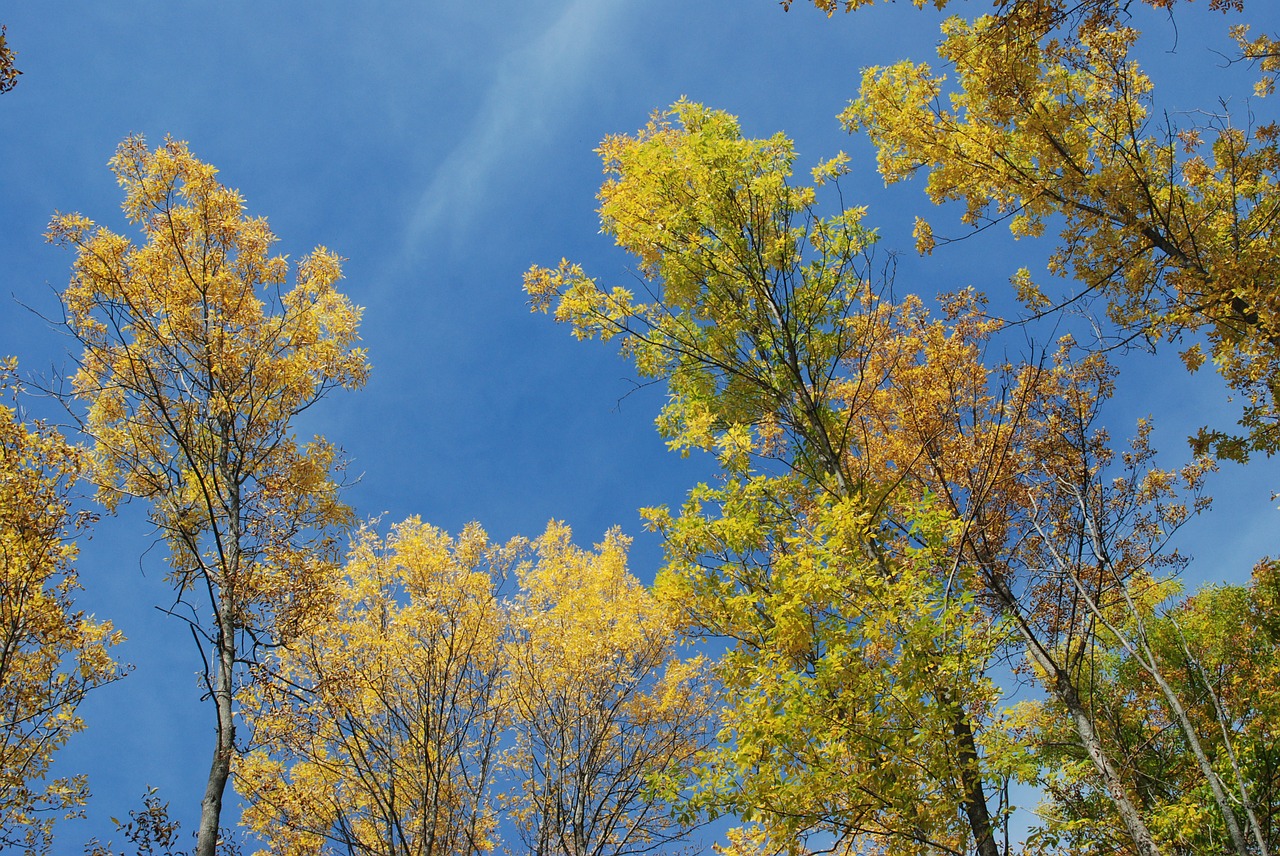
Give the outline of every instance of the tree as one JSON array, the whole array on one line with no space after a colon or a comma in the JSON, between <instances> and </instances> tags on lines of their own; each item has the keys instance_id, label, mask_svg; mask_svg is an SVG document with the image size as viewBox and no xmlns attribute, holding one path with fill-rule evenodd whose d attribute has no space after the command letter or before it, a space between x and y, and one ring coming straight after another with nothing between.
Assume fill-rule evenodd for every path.
<instances>
[{"instance_id":1,"label":"tree","mask_svg":"<svg viewBox=\"0 0 1280 856\"><path fill-rule=\"evenodd\" d=\"M1087 703L1096 710L1100 734L1125 762L1123 776L1142 801L1163 846L1171 853L1223 852L1236 849L1232 833L1216 805L1219 800L1199 766L1199 757L1207 757L1232 801L1232 808L1250 839L1247 852L1272 853L1280 836L1276 813L1277 784L1275 671L1277 667L1274 613L1275 562L1259 563L1251 586L1209 586L1164 610L1146 609L1142 648L1115 643L1096 654L1086 686ZM1104 790L1061 738L1063 719L1053 705L1028 701L1019 714L1050 774L1045 783L1044 840L1082 852L1099 852L1122 835L1098 794ZM1192 746L1150 668L1152 657L1164 664L1159 676L1175 690L1198 746ZM1123 629L1136 636L1133 624Z\"/></svg>"},{"instance_id":2,"label":"tree","mask_svg":"<svg viewBox=\"0 0 1280 856\"><path fill-rule=\"evenodd\" d=\"M509 763L513 779L512 816L528 852L541 856L622 856L655 852L681 844L688 829L671 811L698 754L708 744L713 713L703 682L700 659L682 660L678 655L678 627L672 611L626 571L626 551L630 541L613 529L593 553L573 546L569 528L554 522L531 546L534 555L516 567L521 592L513 605L509 687L515 726L515 748Z\"/></svg>"},{"instance_id":3,"label":"tree","mask_svg":"<svg viewBox=\"0 0 1280 856\"><path fill-rule=\"evenodd\" d=\"M1209 426L1195 438L1196 449L1241 462L1255 451L1269 455L1280 449L1280 418L1275 391L1280 388L1280 309L1273 285L1280 267L1276 182L1280 163L1280 127L1254 117L1254 103L1234 117L1222 107L1203 111L1160 112L1155 85L1133 57L1141 35L1139 5L1103 0L1013 0L972 21L952 17L944 24L938 54L950 74L937 74L926 64L909 61L865 71L859 98L841 117L849 128L866 130L877 148L880 171L890 183L927 170L927 194L935 202L957 201L964 206L963 222L975 228L1005 219L1016 237L1035 237L1054 227L1059 233L1049 272L1078 282L1082 293L1050 299L1023 277L1024 291L1040 314L1093 293L1104 297L1117 341L1192 339L1182 358L1193 372L1208 358L1243 403L1238 432ZM1246 23L1229 30L1235 45L1220 52L1259 64L1258 95L1274 86L1276 41L1265 35L1250 38ZM1227 15L1242 13L1244 3L1219 0L1209 5ZM933 247L932 229L922 221L918 230L923 250ZM1173 0L1147 0L1147 5L1172 16ZM1209 344L1209 354L1201 353L1200 336ZM816 0L829 13L836 4Z\"/></svg>"},{"instance_id":4,"label":"tree","mask_svg":"<svg viewBox=\"0 0 1280 856\"><path fill-rule=\"evenodd\" d=\"M266 840L271 854L481 854L497 848L500 808L507 811L530 853L644 854L681 840L688 829L670 811L673 794L683 786L694 757L706 744L711 715L698 661L678 658L673 614L625 570L626 539L612 531L594 554L572 546L569 529L553 523L541 538L494 547L476 524L455 539L413 518L395 527L385 542L365 530L351 551L333 609L315 614L304 632L260 665L267 674L242 693L255 747L238 765L238 780L249 802L243 822ZM521 589L512 599L499 600L499 584L513 575Z\"/></svg>"},{"instance_id":5,"label":"tree","mask_svg":"<svg viewBox=\"0 0 1280 856\"><path fill-rule=\"evenodd\" d=\"M124 213L143 233L141 247L78 214L59 214L52 219L48 240L77 250L72 279L64 294L67 329L84 349L71 389L86 406L81 425L94 442L91 474L108 509L130 496L150 502L150 518L167 545L174 601L167 611L187 624L202 650L205 686L215 709L215 744L197 832L197 855L212 856L218 838L222 801L235 752L234 691L243 666L260 648L292 637L309 614L327 601L334 547L333 531L351 520L332 475L340 455L320 437L304 444L293 434L292 419L336 387L360 387L368 372L363 350L355 347L360 311L333 287L340 277L339 257L320 247L298 262L294 287L285 290L289 267L284 257L267 255L275 239L263 218L248 218L241 194L216 182L216 170L193 157L185 144L169 139L152 152L140 136L123 141L110 164L125 192Z\"/></svg>"},{"instance_id":6,"label":"tree","mask_svg":"<svg viewBox=\"0 0 1280 856\"><path fill-rule=\"evenodd\" d=\"M789 814L812 821L798 831L836 833L850 853L863 846L939 847L958 852L975 845L987 856L997 853L986 771L976 741L991 689L980 673L984 647L976 643L963 666L951 661L954 616L923 620L946 601L946 586L923 589L896 628L917 633L904 651L875 623L889 621L902 593L893 583L930 562L897 548L880 524L891 485L869 479L856 454L861 439L855 412L846 407L850 382L873 389L887 378L860 374L882 331L856 322L858 313L878 300L869 252L876 236L861 224L862 209L846 209L824 219L815 213L815 189L790 183L794 152L787 138L743 139L735 118L682 100L636 135L609 137L599 148L609 177L600 192L603 229L638 258L648 301L621 287L606 291L567 260L554 270L534 267L524 281L535 308L554 310L580 337L619 338L642 376L665 380L671 395L658 423L673 448L715 451L727 476L723 489L695 488L678 521L659 510L652 523L668 534L672 573L703 596L694 599L693 626L730 640L736 655L723 664L722 680L733 689L746 662L756 677L791 662L792 685L772 694L760 686L763 705L775 704L795 739L819 739L796 699L807 693L839 720L839 710L869 709L897 724L886 733L938 752L923 768L947 771L940 784L918 770L910 753L870 747L882 732L844 721L839 753L867 753L874 782L851 776L848 764L827 770L827 783L842 782L857 799L844 808L801 815L768 782L803 800L817 794L795 759L744 754L716 778L717 790L741 789L729 802L741 815L771 818L785 829ZM903 669L880 684L851 680L859 653ZM839 178L846 159L839 157L813 170L818 183ZM902 707L893 699L898 679L911 683ZM761 721L744 707L729 712L730 720ZM778 630L797 622L808 631L794 639ZM751 690L739 685L729 697L744 705ZM924 806L929 818L911 817L907 805ZM870 788L871 802L863 806L859 788ZM795 839L774 843L781 849L801 846ZM912 665L938 659L937 671ZM738 736L739 746L767 746ZM917 638L929 626L938 636ZM944 537L935 529L923 541Z\"/></svg>"},{"instance_id":7,"label":"tree","mask_svg":"<svg viewBox=\"0 0 1280 856\"><path fill-rule=\"evenodd\" d=\"M473 524L456 539L413 518L396 526L385 542L366 530L355 539L333 607L311 618L305 631L261 666L269 674L246 689L243 705L255 748L237 766L237 780L248 803L242 822L266 841L271 854L349 853L388 856L437 856L486 853L495 847L497 821L494 782L499 763L500 739L510 719L504 694L506 614L494 587L503 570L502 552L490 546L483 531Z\"/></svg>"},{"instance_id":8,"label":"tree","mask_svg":"<svg viewBox=\"0 0 1280 856\"><path fill-rule=\"evenodd\" d=\"M84 454L48 425L22 422L16 405L0 404L0 847L24 847L27 853L48 851L55 817L74 814L89 795L84 776L62 777L46 781L55 752L85 726L76 709L89 691L122 677L124 671L111 660L110 649L123 638L111 625L75 610L71 597L79 587L74 565L77 549L72 536L87 520L71 511L69 491L84 469ZM15 360L0 360L0 390L16 393Z\"/></svg>"},{"instance_id":9,"label":"tree","mask_svg":"<svg viewBox=\"0 0 1280 856\"><path fill-rule=\"evenodd\" d=\"M1064 338L1053 353L990 369L982 356L1000 323L971 289L943 297L944 320L932 320L917 297L896 302L872 289L861 255L873 240L850 211L823 220L813 213L814 190L789 186L790 150L785 138L744 141L731 117L682 102L633 138L609 138L601 148L610 177L601 192L604 229L638 257L651 300L639 303L627 289L602 290L575 265L531 270L525 281L537 307L551 307L582 336L620 337L642 376L665 378L672 395L658 423L675 447L715 451L723 474L721 485L696 487L679 515L655 509L649 521L667 537L667 578L695 628L730 640L723 663L728 746L713 759L708 777L723 807L762 823L736 840L739 851L796 851L814 831L834 836L841 853L868 847L995 853L998 816L987 803L992 786L1008 776L1036 777L996 706L987 667L995 652L1022 649L1027 675L1051 697L1136 853L1161 853L1150 812L1089 703L1096 658L1110 649L1124 649L1159 691L1159 703L1187 746L1194 777L1209 795L1238 853L1250 852L1236 820L1236 796L1249 792L1218 773L1182 691L1168 681L1169 663L1153 651L1145 623L1183 561L1167 547L1172 534L1208 501L1199 494L1212 462L1198 458L1178 473L1155 469L1146 421L1127 451L1118 456L1099 420L1116 374L1105 358ZM838 178L840 159L814 169L816 179Z\"/></svg>"},{"instance_id":10,"label":"tree","mask_svg":"<svg viewBox=\"0 0 1280 856\"><path fill-rule=\"evenodd\" d=\"M1149 422L1143 422L1129 450L1117 457L1101 424L1102 406L1112 393L1115 371L1100 354L1081 356L1068 336L1055 354L1019 365L985 367L981 353L998 325L969 291L948 299L949 322L931 321L916 298L865 312L855 323L882 326L881 346L860 363L862 380L847 387L865 465L875 478L895 480L901 493L917 502L933 497L961 527L953 542L953 563L972 570L970 582L981 605L1023 645L1030 675L1069 717L1071 740L1105 784L1106 801L1121 817L1139 853L1158 849L1136 793L1124 783L1117 756L1099 736L1095 715L1088 702L1091 669L1101 649L1120 644L1139 652L1145 646L1142 617L1154 593L1168 590L1168 574L1184 563L1166 547L1172 534L1209 500L1198 494L1211 462L1200 458L1176 474L1153 468ZM1198 732L1176 712L1183 702L1163 680L1160 661L1148 653L1142 658L1149 675L1163 688L1164 700L1194 750ZM1224 817L1233 812L1208 762L1200 765ZM1018 752L999 739L991 756L996 767ZM911 517L891 508L890 517L903 529ZM1194 497L1190 511L1178 499L1180 488ZM866 384L866 376L893 379L881 385Z\"/></svg>"},{"instance_id":11,"label":"tree","mask_svg":"<svg viewBox=\"0 0 1280 856\"><path fill-rule=\"evenodd\" d=\"M1273 286L1277 255L1274 188L1280 157L1275 123L1258 122L1250 109L1243 127L1235 123L1223 98L1221 111L1157 119L1155 86L1133 58L1140 38L1138 5L1092 0L1077 2L1001 2L993 15L946 21L939 53L955 83L914 61L866 71L859 99L842 115L849 128L866 130L877 147L881 172L891 182L927 170L927 191L933 202L961 202L964 222L978 228L1006 218L1015 237L1038 237L1051 225L1060 231L1049 269L1104 297L1117 341L1194 338L1181 356L1193 372L1206 360L1197 337L1207 341L1214 364L1244 405L1237 432L1207 426L1193 440L1193 449L1239 461L1280 448L1276 397L1278 324ZM1153 517L1114 495L1096 505L1086 498L1108 493L1091 477L1086 455L1064 492L1076 505L1074 540L1111 581L1083 584L1076 561L1051 547L1042 557L1073 584L1077 606L1101 626L1086 647L1118 645L1159 691L1162 707L1196 765L1236 853L1266 848L1256 820L1236 817L1249 789L1241 779L1235 787L1216 771L1191 718L1145 634L1139 599L1130 599L1127 572L1111 561L1152 531ZM1259 66L1258 97L1274 89L1275 38L1249 35L1247 24L1229 28L1238 56ZM1049 300L1022 269L1014 278L1021 296L1038 315L1048 314L1082 295ZM1146 825L1118 799L1120 771L1102 774L1140 849L1156 849ZM1125 596L1126 622L1105 618L1098 598L1104 586ZM1149 485L1164 477L1152 472L1129 496L1163 505ZM918 220L919 248L933 250L932 227ZM1215 2L1210 7L1227 14L1243 12L1243 3ZM1103 544L1126 521L1137 525L1114 544ZM1154 0L1147 5L1168 11L1176 4ZM837 4L817 2L829 15Z\"/></svg>"},{"instance_id":12,"label":"tree","mask_svg":"<svg viewBox=\"0 0 1280 856\"><path fill-rule=\"evenodd\" d=\"M975 603L951 567L947 544L957 531L945 515L923 506L914 513L916 545L895 549L884 566L865 557L866 540L883 537L879 522L852 502L835 502L800 491L792 480L732 475L723 487L696 487L677 519L662 511L650 512L652 522L666 536L669 562L660 581L670 601L681 604L697 627L731 642L717 666L723 706L720 739L703 764L703 789L694 802L714 814L729 813L754 825L737 833L733 853L805 853L824 841L832 853L853 854L886 847L901 853L969 853L976 845L971 826L978 809L966 805L974 771L987 769L968 733L956 724L987 721L999 694L985 674L999 638L975 612Z\"/></svg>"}]
</instances>

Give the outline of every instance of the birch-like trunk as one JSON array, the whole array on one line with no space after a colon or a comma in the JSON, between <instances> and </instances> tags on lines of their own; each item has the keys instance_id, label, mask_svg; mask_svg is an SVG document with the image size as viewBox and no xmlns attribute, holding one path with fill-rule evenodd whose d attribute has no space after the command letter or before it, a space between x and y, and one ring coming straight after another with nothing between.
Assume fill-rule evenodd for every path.
<instances>
[{"instance_id":1,"label":"birch-like trunk","mask_svg":"<svg viewBox=\"0 0 1280 856\"><path fill-rule=\"evenodd\" d=\"M1161 856L1162 852L1129 794L1128 789L1102 743L1094 727L1093 720L1081 701L1078 688L1067 672L1061 668L1041 643L1018 610L1018 605L1011 592L997 584L994 588L1003 609L1014 621L1025 642L1028 653L1046 676L1044 683L1045 688L1068 712L1078 739L1099 774L1125 829L1135 846L1138 856Z\"/></svg>"},{"instance_id":2,"label":"birch-like trunk","mask_svg":"<svg viewBox=\"0 0 1280 856\"><path fill-rule=\"evenodd\" d=\"M201 804L201 813L197 835L197 844L194 856L216 856L224 794L230 777L234 746L233 700L233 670L236 656L234 627L229 616L231 611L224 602L220 611L211 689L216 711L216 735L214 752L204 795Z\"/></svg>"}]
</instances>

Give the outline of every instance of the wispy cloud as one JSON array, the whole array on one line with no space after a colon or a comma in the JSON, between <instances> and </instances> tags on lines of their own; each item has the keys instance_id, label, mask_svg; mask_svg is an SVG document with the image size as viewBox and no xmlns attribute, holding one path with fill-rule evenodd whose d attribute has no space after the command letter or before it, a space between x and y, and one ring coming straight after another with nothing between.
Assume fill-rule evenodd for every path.
<instances>
[{"instance_id":1,"label":"wispy cloud","mask_svg":"<svg viewBox=\"0 0 1280 856\"><path fill-rule=\"evenodd\" d=\"M585 67L594 53L592 46L601 43L598 34L624 4L607 0L569 0L560 16L522 49L507 55L496 69L485 96L469 128L435 170L433 177L421 195L405 232L405 253L414 254L429 234L465 227L494 177L496 167L530 141L531 133L546 127L546 117L556 115L558 107L581 90Z\"/></svg>"}]
</instances>

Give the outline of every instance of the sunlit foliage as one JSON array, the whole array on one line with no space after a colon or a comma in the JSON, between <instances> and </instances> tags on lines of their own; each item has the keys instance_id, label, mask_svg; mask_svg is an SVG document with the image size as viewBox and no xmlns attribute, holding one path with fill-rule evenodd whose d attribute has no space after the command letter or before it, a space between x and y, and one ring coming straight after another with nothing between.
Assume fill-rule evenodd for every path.
<instances>
[{"instance_id":1,"label":"sunlit foliage","mask_svg":"<svg viewBox=\"0 0 1280 856\"><path fill-rule=\"evenodd\" d=\"M726 691L724 749L706 758L702 804L710 814L728 810L761 826L743 837L773 852L801 852L807 841L835 835L841 853L890 842L910 853L932 848L960 852L976 843L994 853L994 827L976 737L992 696L982 670L991 647L982 624L962 620L972 602L960 596L962 579L934 549L949 536L945 516L927 524L930 504L911 505L920 518L914 542L886 528L887 493L860 461L859 415L848 404L849 368L879 346L881 329L859 324L859 313L878 300L869 252L874 240L857 208L822 217L815 213L815 189L790 182L794 153L786 137L746 140L732 116L682 101L632 137L609 137L600 149L609 177L601 191L603 229L639 258L648 296L638 301L628 289L602 290L573 263L528 272L525 283L536 308L551 308L581 336L619 337L641 375L666 379L671 396L658 424L674 448L714 451L725 476L720 486L697 486L678 516L660 508L649 512L650 524L667 535L669 560L665 581L696 632L722 637L733 647L716 670ZM842 155L814 169L815 182L835 182L847 170Z\"/></svg>"},{"instance_id":2,"label":"sunlit foliage","mask_svg":"<svg viewBox=\"0 0 1280 856\"><path fill-rule=\"evenodd\" d=\"M1011 776L1039 783L1041 772L1018 740L1019 720L997 704L990 667L1000 653L1023 652L1019 674L1052 698L1074 745L1094 772L1129 846L1141 854L1163 853L1157 826L1165 807L1149 803L1126 777L1127 757L1105 738L1088 698L1092 669L1100 652L1120 648L1133 654L1189 748L1191 767L1243 855L1233 794L1246 790L1219 775L1149 633L1182 560L1167 545L1174 532L1207 503L1200 492L1212 462L1200 458L1176 473L1154 467L1149 422L1140 422L1128 450L1117 454L1100 419L1116 375L1108 361L1066 337L1015 362L987 366L984 347L1002 325L972 289L944 297L938 320L914 296L895 302L887 285L873 286L872 234L856 209L819 216L815 189L791 183L792 149L787 139L745 140L732 117L682 101L632 137L609 138L600 149L608 176L600 194L603 229L639 259L646 296L600 287L572 262L529 271L524 282L536 308L551 309L581 337L619 338L641 376L665 379L671 394L658 425L675 448L713 451L723 474L717 486L696 486L679 514L651 509L648 520L668 539L663 585L677 592L693 630L728 641L718 672L725 686L724 749L706 757L700 807L755 822L733 837L734 852L800 853L822 840L836 852L999 852L995 835L1009 807L991 798ZM816 185L837 181L847 167L842 155L814 169ZM1038 295L1025 282L1022 297L1034 307Z\"/></svg>"},{"instance_id":3,"label":"sunlit foliage","mask_svg":"<svg viewBox=\"0 0 1280 856\"><path fill-rule=\"evenodd\" d=\"M688 831L673 812L697 753L707 745L714 717L700 658L680 658L677 616L626 569L627 539L615 530L592 552L573 546L567 526L554 524L530 545L533 555L515 570L521 591L513 604L509 694L514 706L515 747L510 757L512 818L529 853L542 855L609 856L678 851Z\"/></svg>"},{"instance_id":4,"label":"sunlit foliage","mask_svg":"<svg viewBox=\"0 0 1280 856\"><path fill-rule=\"evenodd\" d=\"M1235 461L1280 450L1280 419L1276 399L1280 309L1273 284L1280 273L1280 234L1276 230L1280 134L1274 121L1259 120L1251 109L1227 113L1230 93L1199 111L1161 111L1157 85L1134 59L1141 33L1136 5L1109 1L1017 0L973 20L954 17L944 23L938 53L942 70L914 60L865 71L860 96L841 117L850 129L865 130L877 147L880 172L892 183L925 171L930 200L963 204L963 221L974 227L1004 219L1016 237L1036 237L1053 228L1058 232L1049 270L1069 280L1076 294L1039 295L1039 310L1082 294L1101 294L1114 327L1109 339L1179 340L1187 332L1203 333L1209 353L1193 343L1182 356L1191 371L1208 360L1229 384L1242 409L1237 430L1212 425L1198 435L1196 447ZM1222 53L1258 64L1258 95L1271 90L1276 66L1275 40L1238 23L1223 27ZM1242 10L1242 2L1210 3L1232 19ZM1176 15L1172 0L1148 3Z\"/></svg>"},{"instance_id":5,"label":"sunlit foliage","mask_svg":"<svg viewBox=\"0 0 1280 856\"><path fill-rule=\"evenodd\" d=\"M455 540L415 519L399 524L385 541L362 531L347 560L333 607L308 619L305 632L263 666L268 671L245 691L244 706L255 749L237 765L238 786L249 803L242 821L266 841L271 854L344 853L427 856L485 853L494 847L497 816L494 776L499 763L499 739L508 725L510 704L504 698L506 614L495 589L502 572L489 563L496 553L479 527L468 528Z\"/></svg>"},{"instance_id":6,"label":"sunlit foliage","mask_svg":"<svg viewBox=\"0 0 1280 856\"><path fill-rule=\"evenodd\" d=\"M76 610L71 599L79 587L74 564L78 549L72 539L84 520L72 511L69 491L85 469L84 454L50 426L21 420L17 401L0 402L0 847L22 848L29 852L47 852L55 818L75 813L88 796L88 782L83 776L48 778L54 753L86 725L76 710L89 691L122 675L108 650L122 639L109 622L99 621ZM8 397L18 389L13 375L16 361L0 360L0 391Z\"/></svg>"},{"instance_id":7,"label":"sunlit foliage","mask_svg":"<svg viewBox=\"0 0 1280 856\"><path fill-rule=\"evenodd\" d=\"M233 713L234 678L259 644L290 637L310 613L327 601L335 528L349 524L351 513L339 500L333 472L341 457L323 438L301 443L293 433L292 418L336 387L360 387L368 372L363 350L356 346L360 310L336 290L341 260L321 247L296 264L294 287L285 288L290 267L283 256L268 255L275 238L264 219L248 217L241 194L218 183L215 168L194 158L185 144L169 139L152 151L139 136L123 141L110 164L125 194L124 214L143 234L140 246L79 214L59 214L50 222L49 240L76 250L71 282L63 294L67 329L83 348L71 388L84 407L83 428L93 441L91 475L109 509L128 496L144 499L169 551L174 615L187 623L204 649L204 684L217 710L217 740L203 804L197 854L213 856L223 795L235 749Z\"/></svg>"},{"instance_id":8,"label":"sunlit foliage","mask_svg":"<svg viewBox=\"0 0 1280 856\"><path fill-rule=\"evenodd\" d=\"M612 531L594 553L572 545L568 527L553 523L541 538L493 545L475 524L454 538L413 518L396 526L385 540L363 530L350 554L331 609L314 614L303 633L261 663L260 676L241 694L254 749L237 764L237 781L249 804L243 820L279 856L338 853L402 856L485 853L521 842L529 853L618 856L678 849L689 831L671 809L714 720L699 659L681 659L674 614L626 570L626 539Z\"/></svg>"}]
</instances>

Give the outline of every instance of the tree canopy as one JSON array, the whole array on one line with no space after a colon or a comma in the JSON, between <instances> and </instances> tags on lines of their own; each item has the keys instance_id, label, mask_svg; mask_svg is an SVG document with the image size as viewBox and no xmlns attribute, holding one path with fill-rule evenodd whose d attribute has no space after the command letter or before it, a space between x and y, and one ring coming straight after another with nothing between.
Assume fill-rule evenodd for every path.
<instances>
[{"instance_id":1,"label":"tree canopy","mask_svg":"<svg viewBox=\"0 0 1280 856\"><path fill-rule=\"evenodd\" d=\"M333 287L340 277L339 257L321 246L297 265L294 288L284 290L290 268L284 257L267 255L275 239L263 218L246 217L241 195L217 182L215 169L193 157L185 144L171 139L152 151L140 136L123 141L110 165L125 192L124 213L144 233L141 247L78 214L58 214L51 223L47 239L76 250L72 279L63 295L67 331L84 348L72 384L74 396L86 406L81 425L93 442L92 478L107 509L132 496L150 502L150 518L166 542L175 601L167 611L187 624L200 647L204 686L217 710L216 742L202 808L197 855L214 856L224 793L236 752L233 698L237 676L261 646L284 643L328 595L335 532L350 522L351 512L339 501L332 472L340 462L336 448L321 438L300 444L290 421L333 388L361 386L368 372L363 350L355 346L360 311Z\"/></svg>"},{"instance_id":2,"label":"tree canopy","mask_svg":"<svg viewBox=\"0 0 1280 856\"><path fill-rule=\"evenodd\" d=\"M95 811L87 776L60 764L121 677L123 636L80 587L89 534L136 500L165 559L163 612L200 653L191 663L208 717L183 725L213 743L208 769L179 771L202 788L195 830L181 829L197 800L148 789L117 830L125 849L93 837L91 855L433 856L527 852L544 856L722 853L729 856L1098 854L1270 856L1280 844L1279 563L1259 556L1248 581L1211 564L1196 583L1181 538L1204 521L1214 480L1257 470L1280 448L1280 253L1276 229L1280 134L1271 101L1280 52L1239 0L1211 0L1196 20L1221 27L1223 87L1218 104L1170 106L1147 40L1189 7L1175 0L1002 0L980 15L947 0L916 0L901 21L944 12L935 55L870 66L831 127L865 138L875 164L841 151L813 158L784 131L756 133L753 119L684 97L599 142L598 228L614 252L535 260L522 277L529 309L613 350L628 368L669 451L690 460L674 496L639 509L644 534L609 525L589 548L557 517L532 537L352 506L343 432L378 419L359 408L321 413L329 393L371 381L360 306L339 289L346 260L322 245L291 261L265 220L183 141L127 136L110 161L133 239L78 213L54 213L45 239L72 252L70 282L58 293L73 369L22 385L12 358L0 367L0 845L42 855L73 839L73 819ZM1115 417L1132 366L1172 356L1160 380L1172 389L1212 365L1220 399L1185 445L1158 454L1156 417ZM527 476L555 498L571 477L535 460L487 490L481 442L458 450L424 430L416 442L474 466L466 485L413 473L469 521L495 512L480 500ZM873 167L886 185L922 181L909 265L852 189ZM414 334L420 378L395 394L410 403L451 382L429 362L433 335L468 336L451 315ZM997 281L963 282L948 266L999 224L1018 242L981 269ZM871 0L782 1L778 15L871 16ZM41 391L61 403L70 427L29 417ZM18 79L0 26L0 92ZM493 410L473 432L523 433ZM579 453L605 473L628 450ZM148 565L147 546L128 541L123 564ZM369 289L358 293L406 306L412 295Z\"/></svg>"}]
</instances>

